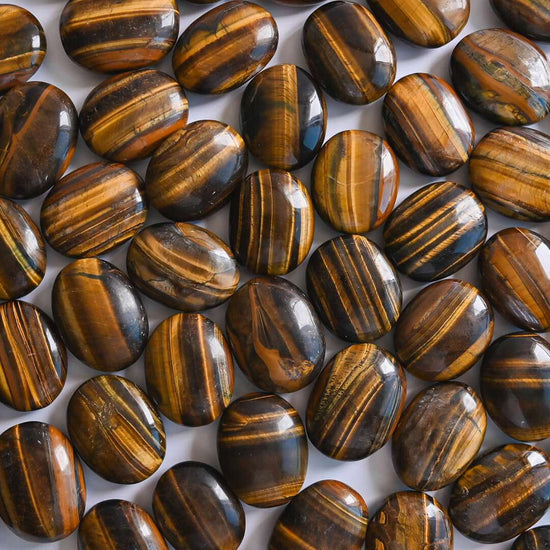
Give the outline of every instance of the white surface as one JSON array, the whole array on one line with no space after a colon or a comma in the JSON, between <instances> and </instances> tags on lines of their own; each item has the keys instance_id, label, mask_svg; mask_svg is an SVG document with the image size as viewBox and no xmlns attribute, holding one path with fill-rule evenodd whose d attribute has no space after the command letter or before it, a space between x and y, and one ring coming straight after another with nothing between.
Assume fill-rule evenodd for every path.
<instances>
[{"instance_id":1,"label":"white surface","mask_svg":"<svg viewBox=\"0 0 550 550\"><path fill-rule=\"evenodd\" d=\"M148 480L133 486L116 485L102 479L85 466L88 494L87 509L99 501L111 498L122 498L134 501L151 511L152 492L160 475L173 465L184 460L199 460L218 467L215 440L217 423L203 428L186 428L165 420L168 439L166 459L157 473ZM405 489L392 468L389 445L367 459L352 463L338 462L325 457L310 445L309 467L304 487L320 479L337 479L348 483L363 495L372 515L378 508L383 498L392 492ZM48 43L48 52L44 63L33 79L50 82L60 87L70 95L78 110L91 89L102 80L102 76L89 72L70 61L63 51L58 34L58 20L65 0L10 0L33 12L45 27ZM488 0L472 0L472 13L466 30L451 44L437 50L426 50L409 46L395 39L398 63L398 78L412 72L429 72L449 80L449 57L453 47L466 34L478 29L503 25L491 10ZM21 421L42 420L65 430L65 413L68 400L78 385L99 373L85 366L70 355L68 379L64 390L54 403L46 409L30 413L18 413L0 404L0 432ZM307 68L301 47L301 32L304 21L315 8L297 9L259 0L276 17L280 33L280 44L271 65L283 62L291 62ZM357 107L337 103L327 96L328 118L327 138L344 129L363 129L382 134L381 101L369 106ZM239 106L244 87L221 97L212 97L189 94L190 121L212 117L238 127ZM282 509L261 510L245 506L247 521L246 535L241 550L261 550L265 548L273 525ZM45 280L33 293L23 298L38 305L51 315L50 292L55 277L68 260L48 248L48 267ZM401 187L398 202L413 191L435 179L415 174L401 163ZM14 535L0 521L0 549L23 550L44 546L23 541ZM228 207L200 223L215 231L227 242ZM181 1L181 30L208 10L208 6L198 6ZM144 298L149 317L151 331L173 311ZM99 160L80 139L70 171L87 163ZM511 440L490 423L483 449L487 449ZM284 396L299 410L302 419L311 386L299 392ZM317 218L314 248L336 234ZM143 363L140 361L121 373L144 387ZM514 222L489 211L490 234ZM478 549L485 546L468 540L455 531L455 549L460 550ZM479 284L475 261L454 276ZM104 256L124 270L127 245ZM235 397L254 389L237 369ZM76 534L64 540L45 547L53 550L76 549ZM402 277L406 304L422 285ZM327 360L345 344L327 333ZM41 202L40 198L22 203L37 222ZM287 277L304 288L305 263ZM474 116L478 140L493 126ZM223 325L225 306L205 312L210 318ZM479 369L478 365L460 379L477 387ZM409 376L409 400L425 384ZM521 224L530 227L550 237L550 224ZM497 336L511 330L497 313ZM295 173L309 186L311 165ZM463 167L450 178L467 184L467 171ZM448 500L449 488L436 493L437 498L446 505ZM376 343L391 349L391 336L387 335ZM382 245L381 230L367 235ZM160 67L171 74L170 55ZM550 134L550 119L538 126ZM148 223L161 220L159 214L151 212ZM492 546L496 550L510 548L511 542ZM144 175L146 161L133 166ZM549 452L550 442L544 442L540 446ZM258 165L252 161L249 171L257 169ZM540 45L550 54L550 45ZM243 281L251 276L243 273ZM550 524L550 511L546 517Z\"/></svg>"}]
</instances>

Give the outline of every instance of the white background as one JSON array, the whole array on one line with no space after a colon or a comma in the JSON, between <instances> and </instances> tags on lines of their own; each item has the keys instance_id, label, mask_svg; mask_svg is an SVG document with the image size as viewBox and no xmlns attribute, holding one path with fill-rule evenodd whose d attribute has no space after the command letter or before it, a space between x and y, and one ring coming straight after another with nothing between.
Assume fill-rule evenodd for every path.
<instances>
[{"instance_id":1,"label":"white background","mask_svg":"<svg viewBox=\"0 0 550 550\"><path fill-rule=\"evenodd\" d=\"M160 475L173 465L184 460L199 460L218 467L215 440L217 423L203 428L187 428L165 420L168 438L166 459L157 473L148 480L133 486L116 485L102 479L85 466L88 494L87 509L99 501L112 498L122 498L134 501L151 511L152 492ZM338 462L323 456L311 444L309 465L305 486L322 479L337 479L348 483L363 495L372 516L385 496L392 492L405 489L392 468L389 445L367 459L350 463ZM44 64L32 79L53 83L68 93L79 111L88 92L104 78L72 63L61 48L57 24L65 0L12 0L35 14L46 30L48 51ZM492 11L488 0L472 0L472 11L469 23L458 39L441 49L429 50L412 47L396 39L398 78L413 72L429 72L449 80L449 57L453 47L466 34L475 30L503 25ZM85 366L70 355L68 379L64 390L54 403L44 410L21 414L0 403L0 432L19 422L39 419L66 430L65 412L68 400L78 385L99 373ZM270 65L289 61L307 68L301 47L302 24L315 7L293 8L259 0L275 16L280 32L279 48ZM381 101L362 107L340 104L327 97L328 117L327 138L344 129L362 129L382 134ZM212 97L189 94L190 121L208 118L218 119L239 128L238 121L242 88L223 96ZM245 550L265 549L273 526L282 508L262 510L245 506L247 521L246 536L241 548ZM54 278L68 260L48 247L48 267L46 277L40 287L23 299L33 302L51 315L50 294ZM401 163L401 186L398 202L413 191L435 179L415 174ZM21 550L45 546L23 541L14 535L0 521L0 549ZM227 242L228 207L200 223L216 232ZM200 6L180 1L181 31L212 6ZM159 322L175 312L144 297L152 332ZM78 148L69 171L98 159L79 138ZM490 421L483 449L511 441ZM310 387L285 396L298 410L303 418ZM336 234L317 217L315 240L312 250ZM121 374L144 386L143 362L139 361ZM514 222L489 211L489 235ZM479 284L475 261L453 276ZM455 549L462 550L482 548L482 544L467 540L455 530ZM77 538L74 534L65 540L46 546L52 550L76 550ZM127 245L104 256L124 270ZM422 286L402 276L406 304ZM237 368L235 396L254 390ZM327 360L345 344L327 333ZM22 203L37 222L42 198ZM287 277L304 289L305 263ZM493 127L488 123L473 115L478 139ZM479 370L477 365L460 379L477 387ZM212 319L223 325L225 306L205 312ZM409 376L408 400L425 384ZM522 224L550 237L550 224ZM496 336L512 330L497 313ZM451 176L451 180L467 183L467 171L464 167ZM295 173L309 186L311 169L310 165ZM392 349L392 337L388 335L378 341L379 345ZM447 504L449 488L435 493L442 503ZM367 235L382 245L381 230ZM160 67L171 74L170 54ZM141 162L132 166L144 175L147 162ZM163 218L152 211L147 222L156 222ZM550 134L550 119L538 126ZM497 550L511 547L510 542L491 546ZM550 442L541 442L540 446L550 452ZM249 170L260 167L252 161ZM242 280L251 276L243 270ZM550 47L541 44L548 54Z\"/></svg>"}]
</instances>

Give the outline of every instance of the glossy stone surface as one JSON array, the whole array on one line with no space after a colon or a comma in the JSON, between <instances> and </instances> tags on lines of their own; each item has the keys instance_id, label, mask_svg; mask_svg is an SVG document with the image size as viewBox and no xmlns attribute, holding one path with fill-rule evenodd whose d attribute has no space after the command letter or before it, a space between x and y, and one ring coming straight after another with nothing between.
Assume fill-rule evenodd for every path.
<instances>
[{"instance_id":1,"label":"glossy stone surface","mask_svg":"<svg viewBox=\"0 0 550 550\"><path fill-rule=\"evenodd\" d=\"M32 81L13 88L5 96L0 104L0 194L15 199L28 199L40 195L52 186L63 174L70 164L76 145L78 129L77 112L71 100L62 90L50 84Z\"/></svg>"},{"instance_id":2,"label":"glossy stone surface","mask_svg":"<svg viewBox=\"0 0 550 550\"><path fill-rule=\"evenodd\" d=\"M307 189L299 179L288 172L281 170L265 169L251 174L242 182L231 201L229 235L230 245L238 260L251 271L259 274L282 275L291 271L304 261L310 250L313 240L315 223L313 204Z\"/></svg>"},{"instance_id":3,"label":"glossy stone surface","mask_svg":"<svg viewBox=\"0 0 550 550\"><path fill-rule=\"evenodd\" d=\"M163 72L153 69L143 69L112 76L95 87L88 95L80 112L80 131L86 143L94 153L109 160L124 163L149 157L168 136L186 125L188 117L188 102L183 90L175 80Z\"/></svg>"},{"instance_id":4,"label":"glossy stone surface","mask_svg":"<svg viewBox=\"0 0 550 550\"><path fill-rule=\"evenodd\" d=\"M162 322L153 333L146 348L145 359L145 372L148 394L157 405L160 411L172 421L189 426L200 426L208 424L217 419L229 404L233 393L234 380L233 361L230 348L219 326L209 319L200 314L185 314L181 313L172 316Z\"/></svg>"},{"instance_id":5,"label":"glossy stone surface","mask_svg":"<svg viewBox=\"0 0 550 550\"><path fill-rule=\"evenodd\" d=\"M337 134L325 143L315 161L312 174L312 196L316 210L324 220L337 231L345 233L362 233L370 231L383 223L390 213L395 203L399 187L399 167L393 151L387 142L377 135L366 131L356 130L347 130Z\"/></svg>"},{"instance_id":6,"label":"glossy stone surface","mask_svg":"<svg viewBox=\"0 0 550 550\"><path fill-rule=\"evenodd\" d=\"M241 127L244 139L251 154L263 163L271 167L287 170L297 169L309 163L315 156L323 143L327 120L327 110L321 90L306 71L292 64L283 64L271 67L258 74L248 85L241 99Z\"/></svg>"},{"instance_id":7,"label":"glossy stone surface","mask_svg":"<svg viewBox=\"0 0 550 550\"><path fill-rule=\"evenodd\" d=\"M94 163L79 168L58 181L46 197L42 205L40 217L42 231L49 244L60 253L73 257L88 257L100 255L122 244L132 237L145 223L148 211L143 182L138 174L126 166L115 163Z\"/></svg>"},{"instance_id":8,"label":"glossy stone surface","mask_svg":"<svg viewBox=\"0 0 550 550\"><path fill-rule=\"evenodd\" d=\"M474 32L461 40L452 53L451 62L451 73L453 84L459 95L471 109L495 123L514 126L534 123L545 118L550 110L550 67L544 53L532 42L515 33L502 29L487 29Z\"/></svg>"},{"instance_id":9,"label":"glossy stone surface","mask_svg":"<svg viewBox=\"0 0 550 550\"><path fill-rule=\"evenodd\" d=\"M490 132L478 143L471 156L469 167L469 175L473 189L486 206L506 216L520 220L535 221L550 221L550 137L532 128L499 128Z\"/></svg>"},{"instance_id":10,"label":"glossy stone surface","mask_svg":"<svg viewBox=\"0 0 550 550\"><path fill-rule=\"evenodd\" d=\"M456 183L447 181L434 183L423 187L403 200L387 219L383 232L386 254L399 271L418 281L432 281L446 277L456 272L470 262L483 246L487 233L487 220L484 206L472 191Z\"/></svg>"},{"instance_id":11,"label":"glossy stone surface","mask_svg":"<svg viewBox=\"0 0 550 550\"><path fill-rule=\"evenodd\" d=\"M380 449L390 438L396 426L405 404L406 390L406 379L404 371L389 352L373 344L357 344L344 349L335 355L324 369L315 384L309 398L307 410L307 432L312 443L324 454L334 459L350 461L363 459Z\"/></svg>"},{"instance_id":12,"label":"glossy stone surface","mask_svg":"<svg viewBox=\"0 0 550 550\"><path fill-rule=\"evenodd\" d=\"M104 550L108 549L119 550L125 549L132 550L169 550L158 528L149 514L141 507L136 504L127 501L114 499L100 502L90 509L81 522L78 535L78 550Z\"/></svg>"},{"instance_id":13,"label":"glossy stone surface","mask_svg":"<svg viewBox=\"0 0 550 550\"><path fill-rule=\"evenodd\" d=\"M530 333L514 333L503 336L494 342L486 353L482 364L480 376L480 388L484 402L491 417L500 428L512 438L522 441L537 441L550 437L550 400L547 389L550 378L550 345L543 337Z\"/></svg>"},{"instance_id":14,"label":"glossy stone surface","mask_svg":"<svg viewBox=\"0 0 550 550\"><path fill-rule=\"evenodd\" d=\"M67 427L71 440L79 454L92 470L105 479L114 483L129 484L137 483L149 477L161 466L166 450L166 436L161 418L153 404L145 393L131 381L116 375L101 375L85 381L72 395L67 408Z\"/></svg>"},{"instance_id":15,"label":"glossy stone surface","mask_svg":"<svg viewBox=\"0 0 550 550\"><path fill-rule=\"evenodd\" d=\"M240 278L239 269L232 253L226 244L212 232L196 225L184 223L161 223L146 227L133 240L127 253L127 273L136 286L149 297L170 307L189 312L199 311L220 305L234 293Z\"/></svg>"},{"instance_id":16,"label":"glossy stone surface","mask_svg":"<svg viewBox=\"0 0 550 550\"><path fill-rule=\"evenodd\" d=\"M52 308L54 319L66 345L77 358L92 368L104 371L115 371L123 369L134 363L145 349L148 333L148 323L145 309L136 290L125 275L109 262L94 258L76 260L68 265L57 275L52 292Z\"/></svg>"},{"instance_id":17,"label":"glossy stone surface","mask_svg":"<svg viewBox=\"0 0 550 550\"><path fill-rule=\"evenodd\" d=\"M187 27L177 42L173 55L172 62L176 78L185 89L193 92L205 94L220 94L238 88L262 70L272 58L277 48L279 35L275 20L267 10L257 4L245 1L237 0L226 2L202 15Z\"/></svg>"},{"instance_id":18,"label":"glossy stone surface","mask_svg":"<svg viewBox=\"0 0 550 550\"><path fill-rule=\"evenodd\" d=\"M461 476L453 487L449 507L449 512L455 527L465 535L477 541L485 543L496 543L512 539L530 527L542 517L550 502L550 471L549 458L544 451L533 446L522 444L509 444L494 449L475 460L466 472Z\"/></svg>"},{"instance_id":19,"label":"glossy stone surface","mask_svg":"<svg viewBox=\"0 0 550 550\"><path fill-rule=\"evenodd\" d=\"M262 508L278 506L289 502L300 490L304 482L308 460L308 446L304 427L296 410L285 400L275 394L249 393L232 402L222 415L217 436L218 459L227 482L239 498L249 505Z\"/></svg>"},{"instance_id":20,"label":"glossy stone surface","mask_svg":"<svg viewBox=\"0 0 550 550\"><path fill-rule=\"evenodd\" d=\"M175 221L188 221L202 218L221 208L229 199L230 195L246 175L248 163L248 153L242 137L229 125L213 120L202 120L191 123L168 137L155 152L148 166L146 178L146 192L151 203L161 214Z\"/></svg>"},{"instance_id":21,"label":"glossy stone surface","mask_svg":"<svg viewBox=\"0 0 550 550\"><path fill-rule=\"evenodd\" d=\"M491 0L491 4L494 10L506 24L508 26L515 31L533 40L550 42L550 15L546 0Z\"/></svg>"},{"instance_id":22,"label":"glossy stone surface","mask_svg":"<svg viewBox=\"0 0 550 550\"><path fill-rule=\"evenodd\" d=\"M420 291L409 303L399 318L394 335L395 354L398 360L412 375L427 381L438 381L449 380L462 375L474 365L484 354L491 342L494 329L494 319L492 307L475 286L465 281L453 279L447 279L432 284Z\"/></svg>"},{"instance_id":23,"label":"glossy stone surface","mask_svg":"<svg viewBox=\"0 0 550 550\"><path fill-rule=\"evenodd\" d=\"M402 301L402 290L399 278L394 268L376 244L362 235L347 235L337 237L322 244L310 257L306 272L307 292L323 323L341 339L354 342L371 341L389 332L396 322L401 311Z\"/></svg>"},{"instance_id":24,"label":"glossy stone surface","mask_svg":"<svg viewBox=\"0 0 550 550\"><path fill-rule=\"evenodd\" d=\"M519 327L537 332L543 332L550 329L550 242L539 234L525 228L511 227L500 231L491 237L482 249L479 260L479 268L484 292L496 309L511 322Z\"/></svg>"},{"instance_id":25,"label":"glossy stone surface","mask_svg":"<svg viewBox=\"0 0 550 550\"><path fill-rule=\"evenodd\" d=\"M156 520L164 536L176 548L186 548L200 550L209 550L214 548L220 550L237 550L244 536L245 530L245 515L241 504L219 472L207 464L189 461L177 464L164 473L157 483L153 497L153 508ZM200 514L195 513L200 510Z\"/></svg>"},{"instance_id":26,"label":"glossy stone surface","mask_svg":"<svg viewBox=\"0 0 550 550\"><path fill-rule=\"evenodd\" d=\"M385 131L388 141L402 161L414 170L432 176L444 176L456 170L466 163L474 147L475 141L475 131L472 120L454 91L445 81L436 76L423 73L415 73L404 77L394 84L384 99L382 112Z\"/></svg>"},{"instance_id":27,"label":"glossy stone surface","mask_svg":"<svg viewBox=\"0 0 550 550\"><path fill-rule=\"evenodd\" d=\"M42 282L46 269L46 249L45 244L38 228L30 217L20 205L10 200L0 198L0 299L5 300L18 298L27 294L36 288Z\"/></svg>"},{"instance_id":28,"label":"glossy stone surface","mask_svg":"<svg viewBox=\"0 0 550 550\"><path fill-rule=\"evenodd\" d=\"M396 59L393 45L371 12L360 4L340 0L325 4L313 12L307 20L303 28L302 41L305 56L312 75L328 94L338 100L351 104L364 105L375 101L385 94L394 82L396 71Z\"/></svg>"},{"instance_id":29,"label":"glossy stone surface","mask_svg":"<svg viewBox=\"0 0 550 550\"><path fill-rule=\"evenodd\" d=\"M226 331L238 364L249 380L262 390L275 393L296 392L311 383L321 370L325 354L325 340L321 324L313 307L299 288L287 280L277 277L259 277L249 281L238 290L232 298L226 313Z\"/></svg>"},{"instance_id":30,"label":"glossy stone surface","mask_svg":"<svg viewBox=\"0 0 550 550\"><path fill-rule=\"evenodd\" d=\"M333 550L338 547L348 550L362 550L367 529L368 513L367 506L360 494L344 483L333 480L324 480L312 484L295 496L280 516L275 526L268 545L268 550L308 550L312 548L319 550Z\"/></svg>"},{"instance_id":31,"label":"glossy stone surface","mask_svg":"<svg viewBox=\"0 0 550 550\"><path fill-rule=\"evenodd\" d=\"M527 531L517 538L511 550L546 550L550 549L550 526L545 525Z\"/></svg>"},{"instance_id":32,"label":"glossy stone surface","mask_svg":"<svg viewBox=\"0 0 550 550\"><path fill-rule=\"evenodd\" d=\"M10 427L0 437L0 517L15 534L26 540L36 542L51 542L65 538L75 531L84 513L86 498L86 489L83 471L79 460L68 438L54 426L40 422L27 422Z\"/></svg>"}]
</instances>

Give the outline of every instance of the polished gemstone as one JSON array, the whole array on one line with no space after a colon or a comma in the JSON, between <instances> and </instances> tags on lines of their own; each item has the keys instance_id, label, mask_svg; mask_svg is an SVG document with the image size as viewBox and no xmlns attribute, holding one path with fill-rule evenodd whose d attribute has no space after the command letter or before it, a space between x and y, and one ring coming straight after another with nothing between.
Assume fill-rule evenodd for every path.
<instances>
[{"instance_id":1,"label":"polished gemstone","mask_svg":"<svg viewBox=\"0 0 550 550\"><path fill-rule=\"evenodd\" d=\"M494 10L506 24L515 31L533 40L550 42L550 12L548 8L547 0L491 0L491 4Z\"/></svg>"},{"instance_id":2,"label":"polished gemstone","mask_svg":"<svg viewBox=\"0 0 550 550\"><path fill-rule=\"evenodd\" d=\"M511 550L548 550L550 547L550 526L544 525L527 531L517 538Z\"/></svg>"}]
</instances>

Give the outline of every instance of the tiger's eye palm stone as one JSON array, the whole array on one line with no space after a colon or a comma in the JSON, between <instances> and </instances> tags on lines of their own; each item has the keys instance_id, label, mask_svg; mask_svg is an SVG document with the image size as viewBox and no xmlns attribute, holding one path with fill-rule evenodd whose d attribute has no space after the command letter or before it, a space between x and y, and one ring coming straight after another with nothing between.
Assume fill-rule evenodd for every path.
<instances>
[{"instance_id":1,"label":"tiger's eye palm stone","mask_svg":"<svg viewBox=\"0 0 550 550\"><path fill-rule=\"evenodd\" d=\"M512 550L546 550L550 549L550 526L545 525L527 531L518 537L514 543Z\"/></svg>"},{"instance_id":2,"label":"tiger's eye palm stone","mask_svg":"<svg viewBox=\"0 0 550 550\"><path fill-rule=\"evenodd\" d=\"M206 464L191 461L177 464L164 473L157 483L153 497L153 508L155 517L164 536L177 549L208 550L212 549L223 550L237 550L244 536L245 530L245 514L241 504L219 472Z\"/></svg>"},{"instance_id":3,"label":"tiger's eye palm stone","mask_svg":"<svg viewBox=\"0 0 550 550\"><path fill-rule=\"evenodd\" d=\"M344 548L348 550L359 550L363 548L367 528L368 512L367 506L360 494L344 483L333 480L323 480L311 485L296 495L282 513L275 526L268 545L268 550L309 550L313 547L317 550L332 550L336 548Z\"/></svg>"},{"instance_id":4,"label":"tiger's eye palm stone","mask_svg":"<svg viewBox=\"0 0 550 550\"><path fill-rule=\"evenodd\" d=\"M152 69L141 69L112 76L95 87L87 97L80 113L80 130L83 138L91 150L98 155L112 161L124 163L145 158L151 155L168 136L186 125L188 117L188 102L183 90L175 80L163 72Z\"/></svg>"},{"instance_id":5,"label":"tiger's eye palm stone","mask_svg":"<svg viewBox=\"0 0 550 550\"><path fill-rule=\"evenodd\" d=\"M540 519L547 509L550 502L550 469L549 458L545 452L533 446L522 444L509 444L494 449L475 460L465 473L461 476L453 487L449 507L449 512L455 527L469 538L485 543L496 543L512 539L530 527Z\"/></svg>"},{"instance_id":6,"label":"tiger's eye palm stone","mask_svg":"<svg viewBox=\"0 0 550 550\"><path fill-rule=\"evenodd\" d=\"M322 368L325 352L325 341L321 324L314 309L300 289L285 279L276 277L259 277L249 281L239 289L230 301L226 314L226 331L239 366L250 381L264 391L281 393L297 391L312 382Z\"/></svg>"},{"instance_id":7,"label":"tiger's eye palm stone","mask_svg":"<svg viewBox=\"0 0 550 550\"><path fill-rule=\"evenodd\" d=\"M491 0L491 4L494 10L507 25L515 31L533 40L550 42L550 12L547 0Z\"/></svg>"},{"instance_id":8,"label":"tiger's eye palm stone","mask_svg":"<svg viewBox=\"0 0 550 550\"><path fill-rule=\"evenodd\" d=\"M149 477L160 467L166 453L166 436L161 418L153 404L145 393L131 381L115 375L100 375L85 382L75 391L69 402L67 410L67 426L70 438L79 454L92 470L105 479L114 483L127 484L138 483Z\"/></svg>"},{"instance_id":9,"label":"tiger's eye palm stone","mask_svg":"<svg viewBox=\"0 0 550 550\"><path fill-rule=\"evenodd\" d=\"M321 90L306 71L292 64L284 64L271 67L258 74L248 85L242 97L241 106L241 127L244 139L251 154L263 163L271 167L287 170L297 169L309 163L318 152L324 139L327 120L326 106Z\"/></svg>"},{"instance_id":10,"label":"tiger's eye palm stone","mask_svg":"<svg viewBox=\"0 0 550 550\"><path fill-rule=\"evenodd\" d=\"M72 101L62 90L50 84L32 81L19 85L8 92L0 104L0 194L15 199L28 199L40 195L52 186L63 174L70 164L76 146L78 130L78 116Z\"/></svg>"},{"instance_id":11,"label":"tiger's eye palm stone","mask_svg":"<svg viewBox=\"0 0 550 550\"><path fill-rule=\"evenodd\" d=\"M182 86L189 91L206 94L220 94L238 88L263 69L272 58L277 48L279 35L276 23L271 14L261 6L251 2L237 0L224 3L201 16L190 25L179 38L173 54L173 66L176 77Z\"/></svg>"},{"instance_id":12,"label":"tiger's eye palm stone","mask_svg":"<svg viewBox=\"0 0 550 550\"><path fill-rule=\"evenodd\" d=\"M95 369L105 371L116 371L128 367L138 359L146 345L148 333L148 322L145 309L136 290L125 275L109 262L94 258L78 259L66 267L57 275L52 292L52 305L53 315L62 337L70 351L80 360Z\"/></svg>"},{"instance_id":13,"label":"tiger's eye palm stone","mask_svg":"<svg viewBox=\"0 0 550 550\"><path fill-rule=\"evenodd\" d=\"M240 278L240 273L236 260L227 245L213 233L196 225L184 223L161 223L146 227L133 240L127 253L127 271L134 284L149 297L170 307L189 312L198 311L214 307L224 302L234 293Z\"/></svg>"},{"instance_id":14,"label":"tiger's eye palm stone","mask_svg":"<svg viewBox=\"0 0 550 550\"><path fill-rule=\"evenodd\" d=\"M41 422L27 422L10 427L0 437L0 516L12 531L23 539L35 542L51 542L65 538L76 530L85 511L86 493L84 474L79 460L68 438L55 427Z\"/></svg>"},{"instance_id":15,"label":"tiger's eye palm stone","mask_svg":"<svg viewBox=\"0 0 550 550\"><path fill-rule=\"evenodd\" d=\"M312 443L324 454L334 459L350 461L363 459L380 449L390 438L397 424L405 403L406 393L406 378L403 370L391 354L385 350L373 344L357 344L344 349L334 356L324 369L315 384L308 402L307 413L307 432Z\"/></svg>"},{"instance_id":16,"label":"tiger's eye palm stone","mask_svg":"<svg viewBox=\"0 0 550 550\"><path fill-rule=\"evenodd\" d=\"M392 210L396 200L399 187L399 169L396 157L388 143L376 134L359 130L347 130L332 137L322 148L315 161L312 176L312 195L315 206L321 217L337 231L347 233L362 233L370 231L383 223Z\"/></svg>"},{"instance_id":17,"label":"tiger's eye palm stone","mask_svg":"<svg viewBox=\"0 0 550 550\"><path fill-rule=\"evenodd\" d=\"M344 1L335 1L323 5L310 15L303 28L302 41L304 52L312 75L328 94L336 99L346 103L362 105L374 102L386 93L393 83L396 72L396 62L395 51L391 42L370 11L360 4Z\"/></svg>"},{"instance_id":18,"label":"tiger's eye palm stone","mask_svg":"<svg viewBox=\"0 0 550 550\"><path fill-rule=\"evenodd\" d=\"M222 415L218 430L217 439L218 457L221 468L230 486L240 499L252 506L263 508L278 506L289 502L300 490L304 482L308 460L308 447L305 429L297 412L287 401L274 394L250 393L232 402Z\"/></svg>"},{"instance_id":19,"label":"tiger's eye palm stone","mask_svg":"<svg viewBox=\"0 0 550 550\"><path fill-rule=\"evenodd\" d=\"M468 106L487 119L500 124L515 126L535 123L545 118L550 110L550 67L544 53L532 42L515 33L502 29L483 29L475 32L465 37L455 48L451 57L451 73L453 84L458 93Z\"/></svg>"}]
</instances>

